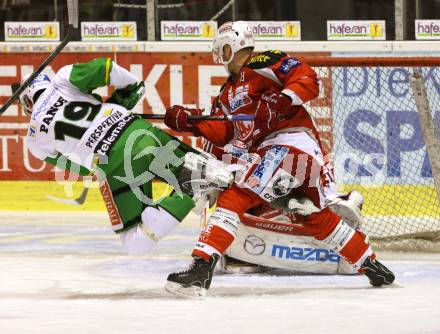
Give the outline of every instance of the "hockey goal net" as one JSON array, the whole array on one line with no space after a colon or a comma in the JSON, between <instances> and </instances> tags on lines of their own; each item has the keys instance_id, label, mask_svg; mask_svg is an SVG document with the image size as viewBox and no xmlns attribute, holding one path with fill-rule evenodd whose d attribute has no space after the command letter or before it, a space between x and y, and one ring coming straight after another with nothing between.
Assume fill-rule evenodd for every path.
<instances>
[{"instance_id":1,"label":"hockey goal net","mask_svg":"<svg viewBox=\"0 0 440 334\"><path fill-rule=\"evenodd\" d=\"M302 59L317 70L321 86L320 97L308 104L308 109L313 116L322 135L327 152L335 166L335 178L340 191L359 190L363 195L365 201L363 211L365 218L364 229L379 247L409 249L439 250L440 232L440 178L438 174L440 154L440 71L437 67L440 63L440 58L351 58L318 57ZM423 77L418 79L426 92L425 114L421 116L423 105L419 95L417 100L411 83L417 71Z\"/></svg>"}]
</instances>

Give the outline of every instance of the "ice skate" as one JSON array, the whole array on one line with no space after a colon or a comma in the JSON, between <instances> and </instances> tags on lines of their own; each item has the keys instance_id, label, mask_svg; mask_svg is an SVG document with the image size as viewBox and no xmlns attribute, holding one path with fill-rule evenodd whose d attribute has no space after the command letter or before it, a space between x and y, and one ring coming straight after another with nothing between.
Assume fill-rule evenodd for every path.
<instances>
[{"instance_id":1,"label":"ice skate","mask_svg":"<svg viewBox=\"0 0 440 334\"><path fill-rule=\"evenodd\" d=\"M384 285L391 285L395 279L394 275L391 271L378 261L372 257L368 257L364 262L361 267L361 269L369 279L371 285L377 287Z\"/></svg>"},{"instance_id":2,"label":"ice skate","mask_svg":"<svg viewBox=\"0 0 440 334\"><path fill-rule=\"evenodd\" d=\"M215 267L219 259L219 255L213 254L209 262L208 262L201 258L194 258L193 262L190 267L190 268L184 271L176 273L172 273L168 276L166 285L165 286L165 290L179 297L200 298L205 297L206 293L210 286L214 270Z\"/></svg>"}]
</instances>

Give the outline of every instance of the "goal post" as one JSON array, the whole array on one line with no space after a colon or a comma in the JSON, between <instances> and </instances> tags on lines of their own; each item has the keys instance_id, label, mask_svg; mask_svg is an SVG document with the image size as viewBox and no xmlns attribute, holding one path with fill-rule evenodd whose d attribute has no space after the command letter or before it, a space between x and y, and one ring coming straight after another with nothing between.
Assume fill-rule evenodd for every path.
<instances>
[{"instance_id":1,"label":"goal post","mask_svg":"<svg viewBox=\"0 0 440 334\"><path fill-rule=\"evenodd\" d=\"M437 192L438 199L440 200L440 151L439 130L436 131L434 121L432 117L432 112L430 108L427 93L424 84L424 80L421 71L417 69L412 76L411 81L411 85L416 104L418 114L422 131L430 161L434 182Z\"/></svg>"},{"instance_id":2,"label":"goal post","mask_svg":"<svg viewBox=\"0 0 440 334\"><path fill-rule=\"evenodd\" d=\"M320 96L307 104L307 108L314 118L328 154L335 166L335 176L338 190L346 192L356 188L364 195L365 201L363 210L365 217L364 230L373 238L387 238L399 236L438 236L440 229L440 202L437 172L439 160L440 106L440 58L434 57L357 57L349 58L327 57L304 57L303 60L313 67L318 74L320 82ZM416 68L420 73L420 82L425 91L425 101L413 92L411 85L413 75Z\"/></svg>"}]
</instances>

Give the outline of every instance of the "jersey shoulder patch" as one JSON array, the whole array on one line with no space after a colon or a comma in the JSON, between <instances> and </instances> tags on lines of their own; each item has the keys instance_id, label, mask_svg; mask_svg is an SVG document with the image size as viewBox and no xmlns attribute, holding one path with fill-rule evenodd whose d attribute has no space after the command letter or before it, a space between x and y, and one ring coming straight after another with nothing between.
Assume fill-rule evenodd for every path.
<instances>
[{"instance_id":1,"label":"jersey shoulder patch","mask_svg":"<svg viewBox=\"0 0 440 334\"><path fill-rule=\"evenodd\" d=\"M288 75L291 70L296 67L300 65L302 63L297 59L292 57L288 57L284 59L278 69L279 71L280 72L285 75Z\"/></svg>"},{"instance_id":2,"label":"jersey shoulder patch","mask_svg":"<svg viewBox=\"0 0 440 334\"><path fill-rule=\"evenodd\" d=\"M278 50L269 50L251 57L249 61L246 66L249 68L254 69L261 69L275 64L288 54Z\"/></svg>"}]
</instances>

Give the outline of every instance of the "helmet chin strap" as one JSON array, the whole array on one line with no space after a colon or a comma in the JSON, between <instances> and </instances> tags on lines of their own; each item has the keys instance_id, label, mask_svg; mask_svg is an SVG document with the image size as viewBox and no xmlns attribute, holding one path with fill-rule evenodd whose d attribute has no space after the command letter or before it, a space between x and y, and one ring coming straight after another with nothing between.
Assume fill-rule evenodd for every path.
<instances>
[{"instance_id":1,"label":"helmet chin strap","mask_svg":"<svg viewBox=\"0 0 440 334\"><path fill-rule=\"evenodd\" d=\"M225 69L229 76L230 75L232 74L230 72L228 66L233 59L235 54L236 53L232 50L232 46L230 45L229 44L231 52L231 56L230 56L229 60L225 61L224 58L224 54L222 49L221 53L221 57L219 57L219 59L223 65Z\"/></svg>"},{"instance_id":2,"label":"helmet chin strap","mask_svg":"<svg viewBox=\"0 0 440 334\"><path fill-rule=\"evenodd\" d=\"M236 73L231 73L228 66L229 66L232 61L240 50L236 53L231 50L232 52L230 59L228 61L224 61L222 56L221 61L225 68L226 72L230 75L235 75L239 73ZM239 61L240 63L233 64L236 65L238 68L238 72L240 72L239 71L249 59L252 55L252 53L251 53L245 58L241 57L236 59L237 63Z\"/></svg>"},{"instance_id":3,"label":"helmet chin strap","mask_svg":"<svg viewBox=\"0 0 440 334\"><path fill-rule=\"evenodd\" d=\"M225 69L228 75L231 75L231 73L230 73L228 65L229 65L229 61L228 63L223 63Z\"/></svg>"},{"instance_id":4,"label":"helmet chin strap","mask_svg":"<svg viewBox=\"0 0 440 334\"><path fill-rule=\"evenodd\" d=\"M235 53L234 54L232 50L231 51L232 53L230 59L228 61L224 61L222 57L222 62L228 75L231 75L231 72L229 71L229 67L228 67L234 57Z\"/></svg>"}]
</instances>

